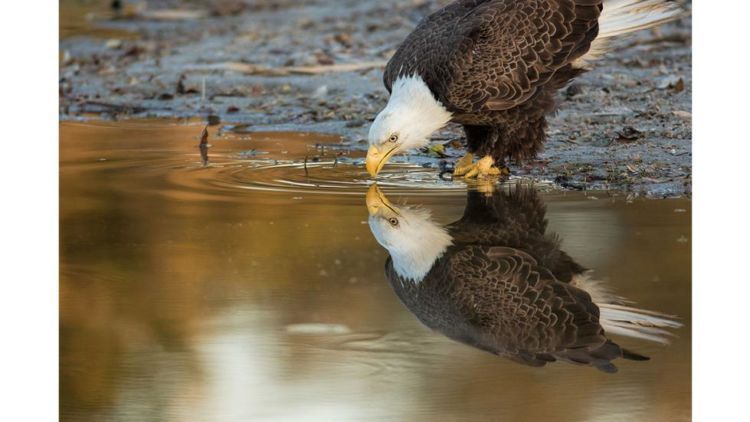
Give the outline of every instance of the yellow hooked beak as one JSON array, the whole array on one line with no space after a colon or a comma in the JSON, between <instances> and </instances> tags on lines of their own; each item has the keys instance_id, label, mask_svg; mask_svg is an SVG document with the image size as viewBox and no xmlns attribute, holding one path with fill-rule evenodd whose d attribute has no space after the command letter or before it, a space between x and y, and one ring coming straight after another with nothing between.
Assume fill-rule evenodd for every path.
<instances>
[{"instance_id":1,"label":"yellow hooked beak","mask_svg":"<svg viewBox=\"0 0 750 422\"><path fill-rule=\"evenodd\" d=\"M393 155L396 151L397 146L395 145L384 152L381 152L379 148L375 146L371 146L368 151L365 163L367 170L372 177L375 177L386 163L392 154Z\"/></svg>"},{"instance_id":2,"label":"yellow hooked beak","mask_svg":"<svg viewBox=\"0 0 750 422\"><path fill-rule=\"evenodd\" d=\"M385 197L375 182L369 188L366 197L366 202L369 214L372 216L399 216L400 214L396 210L392 203Z\"/></svg>"}]
</instances>

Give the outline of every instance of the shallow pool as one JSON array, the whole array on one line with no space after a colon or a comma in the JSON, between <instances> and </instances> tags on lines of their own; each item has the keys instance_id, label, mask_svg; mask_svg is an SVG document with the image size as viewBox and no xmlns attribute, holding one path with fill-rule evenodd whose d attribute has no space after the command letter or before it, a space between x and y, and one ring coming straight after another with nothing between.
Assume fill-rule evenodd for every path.
<instances>
[{"instance_id":1,"label":"shallow pool","mask_svg":"<svg viewBox=\"0 0 750 422\"><path fill-rule=\"evenodd\" d=\"M691 367L691 202L687 199L647 200L620 193L539 191L549 228L562 240L560 248L623 296L644 308L679 316L683 325L668 346L612 336L621 345L651 357L646 363L617 359L618 374L606 374L591 368L556 361L541 368L525 366L454 341L425 327L399 300L386 279L383 269L388 253L373 239L364 198L370 181L360 162L363 154L341 146L339 137L296 133L233 133L211 128L206 148L198 148L202 125L190 122L135 121L131 122L61 123L61 200L60 361L61 417L65 420L346 420L673 421L690 419ZM437 224L446 224L461 218L467 199L467 184L440 180L435 169L401 163L388 168L378 185L392 202L428 208Z\"/></svg>"}]
</instances>

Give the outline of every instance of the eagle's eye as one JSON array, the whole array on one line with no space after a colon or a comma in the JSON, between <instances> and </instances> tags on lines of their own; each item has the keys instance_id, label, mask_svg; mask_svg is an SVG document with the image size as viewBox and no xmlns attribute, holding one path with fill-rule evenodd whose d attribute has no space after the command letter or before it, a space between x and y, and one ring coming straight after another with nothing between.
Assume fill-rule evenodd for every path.
<instances>
[{"instance_id":1,"label":"eagle's eye","mask_svg":"<svg viewBox=\"0 0 750 422\"><path fill-rule=\"evenodd\" d=\"M388 222L394 227L398 226L399 222L397 218L392 217L388 219Z\"/></svg>"},{"instance_id":2,"label":"eagle's eye","mask_svg":"<svg viewBox=\"0 0 750 422\"><path fill-rule=\"evenodd\" d=\"M394 143L398 141L398 134L393 134L389 137L388 141Z\"/></svg>"}]
</instances>

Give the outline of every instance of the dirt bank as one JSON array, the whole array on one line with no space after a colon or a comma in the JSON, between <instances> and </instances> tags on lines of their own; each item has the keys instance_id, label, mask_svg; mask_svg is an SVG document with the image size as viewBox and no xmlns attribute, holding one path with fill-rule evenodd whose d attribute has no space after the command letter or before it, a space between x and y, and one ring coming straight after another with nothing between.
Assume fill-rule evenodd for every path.
<instances>
[{"instance_id":1,"label":"dirt bank","mask_svg":"<svg viewBox=\"0 0 750 422\"><path fill-rule=\"evenodd\" d=\"M60 115L62 119L215 116L226 126L250 130L295 130L329 132L343 135L352 148L364 148L368 123L385 103L388 96L381 82L381 66L421 18L448 1L341 0L337 1L149 1L147 6L125 2L119 10L111 10L107 4L77 0L61 1ZM559 112L550 119L549 142L538 163L512 169L517 174L556 180L561 186L573 189L608 188L660 197L690 194L691 177L691 21L685 19L617 41L616 51L559 95ZM435 135L438 143L461 138L459 127L449 127ZM462 152L449 148L447 162ZM441 158L420 158L437 167Z\"/></svg>"}]
</instances>

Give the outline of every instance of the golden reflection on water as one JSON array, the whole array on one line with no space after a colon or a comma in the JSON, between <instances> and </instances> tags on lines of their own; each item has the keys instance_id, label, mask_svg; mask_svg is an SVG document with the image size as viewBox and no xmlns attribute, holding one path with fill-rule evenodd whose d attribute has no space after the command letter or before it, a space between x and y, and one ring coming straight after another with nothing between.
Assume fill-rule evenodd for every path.
<instances>
[{"instance_id":1,"label":"golden reflection on water","mask_svg":"<svg viewBox=\"0 0 750 422\"><path fill-rule=\"evenodd\" d=\"M596 201L579 194L545 194L551 230L563 237L563 249L641 307L681 315L685 324L672 345L665 347L623 339L621 343L652 357L650 362L617 361L620 373L613 375L560 363L541 368L528 368L451 341L426 329L401 305L382 275L386 254L370 235L364 203L365 184L344 187L335 179L322 195L311 188L256 190L253 176L278 184L291 169L253 173L251 161L301 159L310 143L336 141L331 138L300 135L252 135L210 139L211 164L203 168L197 144L202 126L152 122L108 124L61 123L61 216L60 347L61 417L66 420L317 420L573 420L687 420L690 416L690 204L689 200L626 201L595 192ZM463 213L465 192L427 194L408 191L399 198L431 208L436 220L447 224ZM329 176L367 179L363 169L341 164L337 169L323 166L308 169L317 183ZM247 151L270 153L248 156Z\"/></svg>"},{"instance_id":2,"label":"golden reflection on water","mask_svg":"<svg viewBox=\"0 0 750 422\"><path fill-rule=\"evenodd\" d=\"M131 39L139 37L136 33L107 27L107 25L111 25L115 15L111 7L112 1L96 0L60 0L59 35L61 39L77 36L86 36L103 39ZM126 1L125 4L130 3Z\"/></svg>"}]
</instances>

